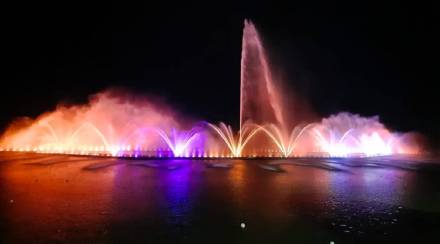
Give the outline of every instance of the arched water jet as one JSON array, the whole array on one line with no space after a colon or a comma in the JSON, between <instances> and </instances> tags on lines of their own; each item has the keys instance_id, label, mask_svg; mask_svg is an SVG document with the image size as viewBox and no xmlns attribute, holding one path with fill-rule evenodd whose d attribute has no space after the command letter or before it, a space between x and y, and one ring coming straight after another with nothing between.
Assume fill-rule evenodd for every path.
<instances>
[{"instance_id":1,"label":"arched water jet","mask_svg":"<svg viewBox=\"0 0 440 244\"><path fill-rule=\"evenodd\" d=\"M278 127L273 124L268 125L264 126L259 126L264 133L269 137L274 144L275 144L282 154L283 157L288 157L289 153L290 154L288 150L289 142L287 142L284 135L280 130Z\"/></svg>"},{"instance_id":2,"label":"arched water jet","mask_svg":"<svg viewBox=\"0 0 440 244\"><path fill-rule=\"evenodd\" d=\"M242 157L242 151L251 138L255 136L255 134L262 129L253 125L243 125L242 130L239 130L237 138L234 134L231 126L225 124L225 123L221 122L219 126L214 125L208 122L209 127L213 129L220 137L227 146L230 151L234 157Z\"/></svg>"},{"instance_id":3,"label":"arched water jet","mask_svg":"<svg viewBox=\"0 0 440 244\"><path fill-rule=\"evenodd\" d=\"M290 153L289 156L291 155L297 146L299 144L297 144L299 140L305 133L309 131L309 129L316 125L316 123L311 123L305 126L300 129L298 134L294 137L290 137L293 138L294 138L292 143L290 145L289 149ZM299 128L301 127L295 127L295 129ZM294 135L293 132L292 135Z\"/></svg>"},{"instance_id":4,"label":"arched water jet","mask_svg":"<svg viewBox=\"0 0 440 244\"><path fill-rule=\"evenodd\" d=\"M288 138L286 137L286 133L281 130L280 128L273 124L268 125L264 126L259 126L264 133L268 136L281 152L283 157L287 157L291 156L293 152L297 145L298 141L309 128L315 125L314 123L303 126L297 126L293 129Z\"/></svg>"},{"instance_id":5,"label":"arched water jet","mask_svg":"<svg viewBox=\"0 0 440 244\"><path fill-rule=\"evenodd\" d=\"M183 154L188 147L192 142L199 134L199 132L193 128L191 130L178 132L177 130L173 128L170 135L169 135L164 131L161 129L155 128L156 133L159 135L171 150L172 151L174 156L177 157L183 156Z\"/></svg>"},{"instance_id":6,"label":"arched water jet","mask_svg":"<svg viewBox=\"0 0 440 244\"><path fill-rule=\"evenodd\" d=\"M110 145L105 137L99 129L91 123L89 122L84 122L80 127L75 130L67 140L67 145L71 145L74 139L76 139L76 137L80 131L88 127L89 128L91 128L98 136L104 145L106 150L111 150L110 147ZM112 154L114 153L113 151Z\"/></svg>"},{"instance_id":7,"label":"arched water jet","mask_svg":"<svg viewBox=\"0 0 440 244\"><path fill-rule=\"evenodd\" d=\"M39 121L38 124L39 126L44 127L48 129L52 137L53 138L55 143L58 143L59 141L59 139L54 129L50 124L49 122L43 121L45 122Z\"/></svg>"}]
</instances>

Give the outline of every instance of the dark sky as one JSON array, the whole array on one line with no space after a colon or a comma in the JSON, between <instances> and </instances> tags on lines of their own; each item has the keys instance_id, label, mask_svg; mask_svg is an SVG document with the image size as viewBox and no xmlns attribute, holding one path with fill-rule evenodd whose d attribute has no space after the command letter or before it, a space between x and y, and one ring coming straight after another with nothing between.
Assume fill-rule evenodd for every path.
<instances>
[{"instance_id":1,"label":"dark sky","mask_svg":"<svg viewBox=\"0 0 440 244\"><path fill-rule=\"evenodd\" d=\"M331 1L291 1L287 4L277 4L272 1L225 4L206 1L205 5L167 2L160 6L150 5L148 0L144 3L130 4L125 1L101 4L58 1L57 2L11 3L2 6L1 23L1 60L0 128L4 128L14 117L27 115L34 116L51 109L59 102L85 102L88 95L111 86L123 86L139 92L162 96L179 109L196 117L211 121L238 122L241 36L244 18L252 19L262 35L272 61L292 86L307 99L317 113L324 116L340 111L349 111L367 116L379 115L384 123L392 129L401 131L418 130L437 142L440 137L439 94L435 87L433 55L434 51L433 28L434 6L417 0L408 5L399 1L376 4L356 1L339 2Z\"/></svg>"}]
</instances>

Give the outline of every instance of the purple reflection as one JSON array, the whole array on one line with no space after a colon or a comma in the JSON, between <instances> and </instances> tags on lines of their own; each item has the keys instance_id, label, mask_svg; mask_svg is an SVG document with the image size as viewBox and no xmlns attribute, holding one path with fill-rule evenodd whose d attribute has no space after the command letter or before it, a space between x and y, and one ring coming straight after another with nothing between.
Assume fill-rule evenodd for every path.
<instances>
[{"instance_id":1,"label":"purple reflection","mask_svg":"<svg viewBox=\"0 0 440 244\"><path fill-rule=\"evenodd\" d=\"M189 226L191 219L190 218L195 199L194 194L197 192L194 186L192 177L194 177L191 161L186 160L182 161L172 160L167 165L168 170L164 172L163 181L165 188L166 207L165 212L167 224L180 227L174 230L179 231L181 227Z\"/></svg>"}]
</instances>

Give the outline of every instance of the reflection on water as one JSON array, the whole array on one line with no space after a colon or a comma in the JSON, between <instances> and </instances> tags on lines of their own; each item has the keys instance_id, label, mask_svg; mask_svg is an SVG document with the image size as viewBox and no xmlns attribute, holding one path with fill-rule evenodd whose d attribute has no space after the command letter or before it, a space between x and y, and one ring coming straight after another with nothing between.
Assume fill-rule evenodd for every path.
<instances>
[{"instance_id":1,"label":"reflection on water","mask_svg":"<svg viewBox=\"0 0 440 244\"><path fill-rule=\"evenodd\" d=\"M439 168L431 163L413 163L404 167L396 167L396 161L381 159L346 160L340 159L300 159L270 161L260 160L205 161L199 160L131 160L8 153L1 153L0 158L0 232L5 233L0 237L0 241L8 243L60 241L65 242L192 242L196 241L254 243L271 241L308 243L337 241L348 242L364 242L411 241L418 238L435 238L434 233L440 225L440 209ZM239 228L242 222L247 224L245 229ZM415 220L418 227L412 227Z\"/></svg>"},{"instance_id":2,"label":"reflection on water","mask_svg":"<svg viewBox=\"0 0 440 244\"><path fill-rule=\"evenodd\" d=\"M1 216L3 226L6 230L6 241L12 242L47 239L52 241L70 239L75 240L76 233L81 233L79 240L83 238L93 238L97 233L102 232L107 221L106 216L102 214L109 211L111 207L111 194L107 194L112 188L114 170L101 171L99 177L94 177L94 172L89 174L78 171L79 167L98 161L97 159L90 159L86 161L77 161L77 158L63 157L56 161L56 157L46 157L47 166L41 167L42 159L35 160L29 159L3 163L0 170L1 178ZM69 160L75 161L70 165ZM61 160L64 164L58 164Z\"/></svg>"},{"instance_id":3,"label":"reflection on water","mask_svg":"<svg viewBox=\"0 0 440 244\"><path fill-rule=\"evenodd\" d=\"M177 235L181 234L183 235L185 230L183 228L190 226L191 222L191 218L187 218L186 216L192 216L192 210L193 202L192 194L196 193L196 189L191 187L191 162L186 161L182 163L182 164L179 169L174 169L167 172L163 176L165 187L165 193L166 197L165 200L166 214L165 219L168 225L175 226L177 227L170 229L177 232L176 233L172 233Z\"/></svg>"}]
</instances>

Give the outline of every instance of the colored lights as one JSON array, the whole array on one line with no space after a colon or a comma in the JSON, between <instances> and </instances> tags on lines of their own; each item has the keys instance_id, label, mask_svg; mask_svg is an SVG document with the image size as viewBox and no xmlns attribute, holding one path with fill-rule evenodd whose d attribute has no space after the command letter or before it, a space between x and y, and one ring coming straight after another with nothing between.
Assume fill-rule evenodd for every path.
<instances>
[{"instance_id":1,"label":"colored lights","mask_svg":"<svg viewBox=\"0 0 440 244\"><path fill-rule=\"evenodd\" d=\"M124 94L114 90L104 91L93 96L87 105L69 106L60 106L54 111L43 115L33 121L26 119L20 123L13 123L0 140L0 151L11 151L45 153L92 155L119 157L197 158L264 157L268 158L275 157L328 156L335 157L366 156L417 153L421 150L409 134L392 133L381 124L377 117L368 118L348 113L341 113L325 118L318 122L300 125L289 119L297 117L283 101L291 94L284 94L277 81L272 77L270 67L261 41L254 25L249 21L245 21L242 43L240 103L240 125L236 134L231 126L221 122L217 125L203 122L188 127L187 118L182 118L165 105L153 103L147 98Z\"/></svg>"}]
</instances>

